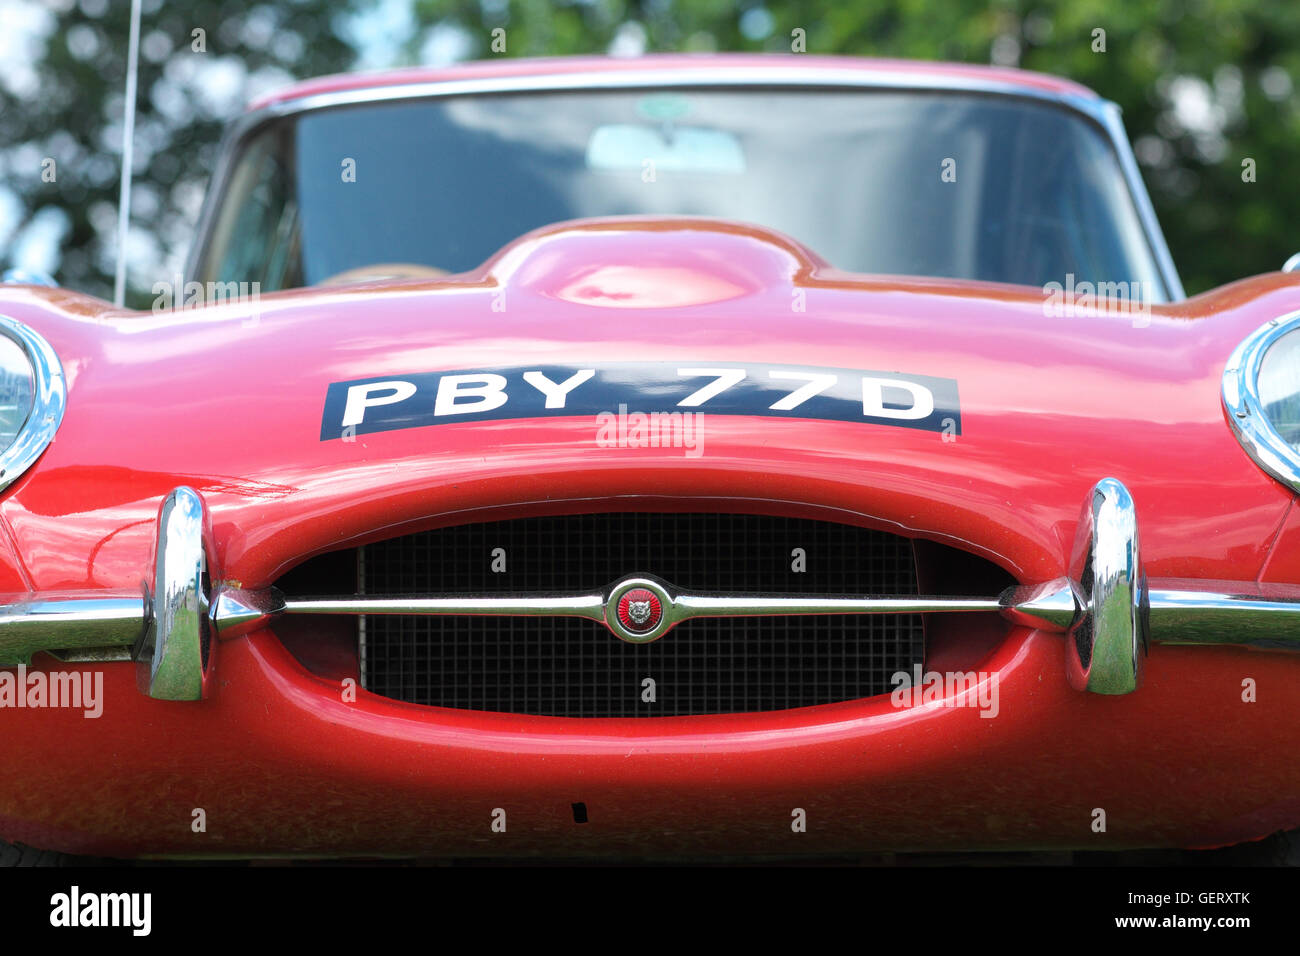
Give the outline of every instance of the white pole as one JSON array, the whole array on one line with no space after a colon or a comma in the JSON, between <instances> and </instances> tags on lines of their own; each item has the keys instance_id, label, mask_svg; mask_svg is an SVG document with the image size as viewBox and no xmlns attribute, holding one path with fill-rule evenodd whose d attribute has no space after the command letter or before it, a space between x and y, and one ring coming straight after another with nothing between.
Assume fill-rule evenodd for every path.
<instances>
[{"instance_id":1,"label":"white pole","mask_svg":"<svg viewBox=\"0 0 1300 956\"><path fill-rule=\"evenodd\" d=\"M126 267L126 243L129 221L133 156L133 145L137 91L138 53L141 12L141 0L132 0L125 99L125 111L117 243L117 256L114 292L114 304L120 308L124 305Z\"/></svg>"}]
</instances>

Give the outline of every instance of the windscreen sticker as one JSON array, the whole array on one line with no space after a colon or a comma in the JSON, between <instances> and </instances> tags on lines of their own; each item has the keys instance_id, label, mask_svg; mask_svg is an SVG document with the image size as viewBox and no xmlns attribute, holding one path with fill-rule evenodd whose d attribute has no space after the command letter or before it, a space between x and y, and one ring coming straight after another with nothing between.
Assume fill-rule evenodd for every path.
<instances>
[{"instance_id":1,"label":"windscreen sticker","mask_svg":"<svg viewBox=\"0 0 1300 956\"><path fill-rule=\"evenodd\" d=\"M953 379L904 373L786 365L744 364L703 361L520 366L508 368L453 370L382 376L331 383L326 392L320 437L323 441L379 432L462 422L592 416L629 409L643 413L701 412L710 414L871 423L961 435L957 382Z\"/></svg>"}]
</instances>

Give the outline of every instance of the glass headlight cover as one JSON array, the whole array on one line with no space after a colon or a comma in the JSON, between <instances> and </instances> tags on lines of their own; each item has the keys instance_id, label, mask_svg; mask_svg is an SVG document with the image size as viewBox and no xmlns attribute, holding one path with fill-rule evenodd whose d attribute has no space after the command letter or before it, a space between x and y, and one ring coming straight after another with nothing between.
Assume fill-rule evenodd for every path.
<instances>
[{"instance_id":1,"label":"glass headlight cover","mask_svg":"<svg viewBox=\"0 0 1300 956\"><path fill-rule=\"evenodd\" d=\"M4 315L0 315L0 490L6 488L27 471L49 444L61 423L66 402L66 389L61 363L49 343L33 329Z\"/></svg>"},{"instance_id":2,"label":"glass headlight cover","mask_svg":"<svg viewBox=\"0 0 1300 956\"><path fill-rule=\"evenodd\" d=\"M1223 401L1228 419L1240 443L1262 469L1293 490L1300 491L1300 311L1269 322L1246 338L1233 353L1226 366L1223 378Z\"/></svg>"},{"instance_id":3,"label":"glass headlight cover","mask_svg":"<svg viewBox=\"0 0 1300 956\"><path fill-rule=\"evenodd\" d=\"M7 336L0 336L0 455L12 446L30 415L32 409L34 393L32 366L26 352L20 344Z\"/></svg>"}]
</instances>

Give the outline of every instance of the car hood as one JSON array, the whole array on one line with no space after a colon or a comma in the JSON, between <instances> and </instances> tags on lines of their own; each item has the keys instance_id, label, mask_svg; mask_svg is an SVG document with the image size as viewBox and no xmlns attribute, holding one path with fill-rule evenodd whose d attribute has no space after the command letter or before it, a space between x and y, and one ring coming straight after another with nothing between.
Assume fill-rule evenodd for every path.
<instances>
[{"instance_id":1,"label":"car hood","mask_svg":"<svg viewBox=\"0 0 1300 956\"><path fill-rule=\"evenodd\" d=\"M966 281L869 276L836 272L799 243L757 227L709 220L639 218L566 222L522 237L475 272L433 280L370 283L293 291L193 309L135 313L65 290L7 289L0 311L39 330L60 353L69 385L68 408L55 441L36 466L7 492L2 510L18 561L11 587L135 586L148 559L158 501L173 486L189 483L207 500L222 575L258 587L312 553L502 509L645 507L670 499L717 507L826 509L854 520L959 544L1030 580L1058 574L1083 495L1101 476L1116 476L1130 487L1145 518L1147 563L1154 575L1227 578L1259 564L1292 496L1251 463L1225 425L1219 387L1225 360L1242 336L1298 305L1300 290L1294 276L1260 276L1181 303L1132 311L1087 303L1060 315L1044 290ZM608 387L589 403L553 409L536 387L511 396L491 414L435 418L435 396L392 428L348 430L344 417L349 384L403 382L435 391L442 374L508 375L507 393L531 370L556 383L586 369ZM599 416L681 410L704 414L703 451L599 441ZM937 397L934 412L922 425L904 415L860 416L864 379L923 384ZM687 371L738 369L749 383L788 382L728 405L726 395L686 407L667 384ZM834 413L772 410L776 401L817 374L840 375ZM366 392L377 418L392 423L399 390ZM885 405L905 413L909 400L893 396ZM711 380L691 377L689 393Z\"/></svg>"}]
</instances>

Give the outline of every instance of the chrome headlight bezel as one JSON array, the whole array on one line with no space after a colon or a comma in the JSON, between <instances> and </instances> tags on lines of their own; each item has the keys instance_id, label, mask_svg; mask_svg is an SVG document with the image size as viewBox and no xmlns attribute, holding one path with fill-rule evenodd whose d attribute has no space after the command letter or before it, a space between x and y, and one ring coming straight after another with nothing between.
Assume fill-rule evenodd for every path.
<instances>
[{"instance_id":1,"label":"chrome headlight bezel","mask_svg":"<svg viewBox=\"0 0 1300 956\"><path fill-rule=\"evenodd\" d=\"M44 337L26 325L7 316L0 315L0 333L19 345L31 366L33 389L31 409L11 444L0 453L0 492L4 491L31 467L52 441L62 421L66 405L66 383L62 365L52 346Z\"/></svg>"},{"instance_id":2,"label":"chrome headlight bezel","mask_svg":"<svg viewBox=\"0 0 1300 956\"><path fill-rule=\"evenodd\" d=\"M1238 441L1251 458L1267 473L1293 491L1300 492L1300 453L1280 435L1268 417L1259 391L1259 376L1264 360L1270 349L1289 333L1300 332L1300 310L1269 321L1252 333L1238 345L1227 362L1222 381L1222 400L1231 427Z\"/></svg>"}]
</instances>

